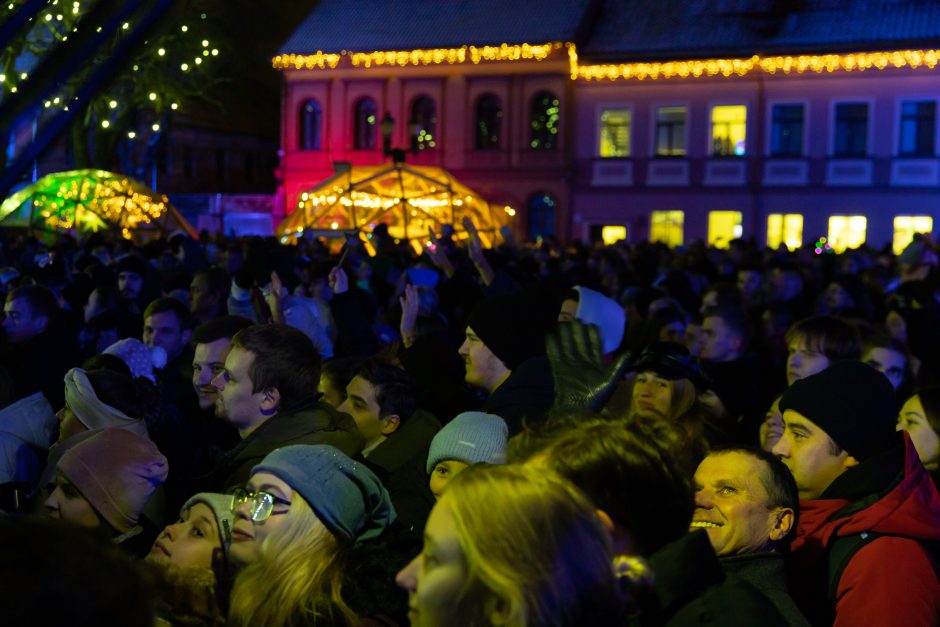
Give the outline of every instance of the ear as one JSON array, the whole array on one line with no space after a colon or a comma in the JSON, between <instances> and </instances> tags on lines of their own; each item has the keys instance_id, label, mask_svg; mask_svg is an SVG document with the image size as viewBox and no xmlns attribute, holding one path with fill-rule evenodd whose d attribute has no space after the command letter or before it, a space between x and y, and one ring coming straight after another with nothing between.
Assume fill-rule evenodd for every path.
<instances>
[{"instance_id":1,"label":"ear","mask_svg":"<svg viewBox=\"0 0 940 627\"><path fill-rule=\"evenodd\" d=\"M49 324L49 317L42 315L34 317L34 321L36 325L41 331L45 331Z\"/></svg>"},{"instance_id":2,"label":"ear","mask_svg":"<svg viewBox=\"0 0 940 627\"><path fill-rule=\"evenodd\" d=\"M381 430L382 435L390 435L398 429L401 423L400 415L392 414L381 418L382 427Z\"/></svg>"},{"instance_id":3,"label":"ear","mask_svg":"<svg viewBox=\"0 0 940 627\"><path fill-rule=\"evenodd\" d=\"M187 329L186 329L181 332L181 337L183 345L184 344L189 344L192 332L191 330Z\"/></svg>"},{"instance_id":4,"label":"ear","mask_svg":"<svg viewBox=\"0 0 940 627\"><path fill-rule=\"evenodd\" d=\"M781 540L789 533L793 526L795 517L793 509L787 508L778 508L774 515L775 516L774 523L769 535L770 540L776 542Z\"/></svg>"},{"instance_id":5,"label":"ear","mask_svg":"<svg viewBox=\"0 0 940 627\"><path fill-rule=\"evenodd\" d=\"M263 394L260 407L261 412L265 414L273 414L278 408L281 396L279 390L275 387L270 387L261 392Z\"/></svg>"}]
</instances>

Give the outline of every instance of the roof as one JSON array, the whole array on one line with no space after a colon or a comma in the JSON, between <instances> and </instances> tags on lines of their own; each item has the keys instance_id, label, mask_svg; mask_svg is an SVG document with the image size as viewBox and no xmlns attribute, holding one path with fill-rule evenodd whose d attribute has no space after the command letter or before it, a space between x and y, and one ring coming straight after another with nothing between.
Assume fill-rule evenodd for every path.
<instances>
[{"instance_id":1,"label":"roof","mask_svg":"<svg viewBox=\"0 0 940 627\"><path fill-rule=\"evenodd\" d=\"M881 50L937 46L940 36L940 3L930 0L694 0L448 0L321 0L281 48L280 54L338 53L343 51L408 50L419 48L450 48L465 45L490 45L574 41L583 60L621 59L652 60L689 57Z\"/></svg>"},{"instance_id":2,"label":"roof","mask_svg":"<svg viewBox=\"0 0 940 627\"><path fill-rule=\"evenodd\" d=\"M752 54L881 50L928 45L935 48L940 38L940 4L933 0L784 0L605 0L602 14L585 45L579 48L579 54L590 59L609 58L657 59L684 56L747 56ZM796 6L791 11L760 11L761 6L771 9L775 6Z\"/></svg>"},{"instance_id":3,"label":"roof","mask_svg":"<svg viewBox=\"0 0 940 627\"><path fill-rule=\"evenodd\" d=\"M574 41L590 6L597 4L595 0L395 0L321 0L280 49L279 54L337 53L344 51L369 52L379 50L400 50L459 47L463 45L498 45L504 43L543 43L557 41Z\"/></svg>"}]
</instances>

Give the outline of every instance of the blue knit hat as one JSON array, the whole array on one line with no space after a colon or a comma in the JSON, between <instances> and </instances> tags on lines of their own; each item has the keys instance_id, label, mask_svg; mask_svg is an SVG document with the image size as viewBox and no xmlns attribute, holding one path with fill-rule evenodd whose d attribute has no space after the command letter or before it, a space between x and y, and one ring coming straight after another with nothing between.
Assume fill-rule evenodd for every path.
<instances>
[{"instance_id":1,"label":"blue knit hat","mask_svg":"<svg viewBox=\"0 0 940 627\"><path fill-rule=\"evenodd\" d=\"M292 445L277 449L265 457L260 464L254 467L251 474L268 472L283 480L309 504L319 519L337 536L349 543L357 543L375 538L382 534L397 516L387 491L378 478L366 467L348 457L336 448L326 445Z\"/></svg>"},{"instance_id":2,"label":"blue knit hat","mask_svg":"<svg viewBox=\"0 0 940 627\"><path fill-rule=\"evenodd\" d=\"M438 462L451 459L461 461L471 465L477 463L500 464L506 463L506 451L508 435L508 428L504 419L497 415L479 412L464 412L457 416L436 434L431 443L426 468L429 475Z\"/></svg>"}]
</instances>

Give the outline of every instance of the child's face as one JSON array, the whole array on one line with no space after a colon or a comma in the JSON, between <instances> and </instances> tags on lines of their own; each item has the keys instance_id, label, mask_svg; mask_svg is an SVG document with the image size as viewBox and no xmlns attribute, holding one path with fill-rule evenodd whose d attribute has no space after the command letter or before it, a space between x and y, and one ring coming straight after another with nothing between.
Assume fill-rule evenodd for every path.
<instances>
[{"instance_id":1,"label":"child's face","mask_svg":"<svg viewBox=\"0 0 940 627\"><path fill-rule=\"evenodd\" d=\"M440 497L448 481L464 469L468 467L467 463L457 460L445 460L437 463L432 471L429 482L431 492L437 500Z\"/></svg>"}]
</instances>

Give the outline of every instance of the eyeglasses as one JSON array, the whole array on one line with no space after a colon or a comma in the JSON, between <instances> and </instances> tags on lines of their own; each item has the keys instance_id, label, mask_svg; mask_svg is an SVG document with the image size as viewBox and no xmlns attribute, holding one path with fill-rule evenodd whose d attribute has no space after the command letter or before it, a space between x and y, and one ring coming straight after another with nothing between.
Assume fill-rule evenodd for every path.
<instances>
[{"instance_id":1,"label":"eyeglasses","mask_svg":"<svg viewBox=\"0 0 940 627\"><path fill-rule=\"evenodd\" d=\"M253 492L240 488L236 488L232 493L233 499L232 510L234 511L237 507L246 502L250 501L249 519L256 523L260 523L266 520L273 515L279 515L286 514L291 503L285 500L268 493L259 491ZM275 506L280 506L277 510Z\"/></svg>"}]
</instances>

